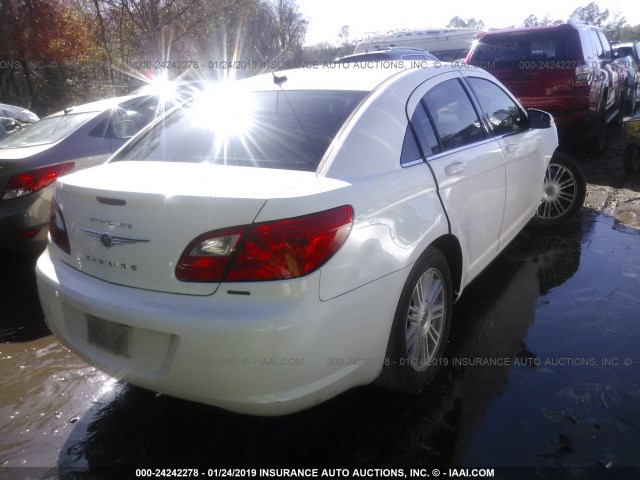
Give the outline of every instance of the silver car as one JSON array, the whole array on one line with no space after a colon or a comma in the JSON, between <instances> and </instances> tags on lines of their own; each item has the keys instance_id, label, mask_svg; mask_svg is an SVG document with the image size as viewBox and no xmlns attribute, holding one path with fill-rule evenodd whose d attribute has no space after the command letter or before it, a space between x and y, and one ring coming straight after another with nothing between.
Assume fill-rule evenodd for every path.
<instances>
[{"instance_id":1,"label":"silver car","mask_svg":"<svg viewBox=\"0 0 640 480\"><path fill-rule=\"evenodd\" d=\"M640 81L640 42L636 41L637 42L619 43L612 45L615 63L619 68L624 79L622 103L625 115L633 115L640 101L640 88L638 88Z\"/></svg>"},{"instance_id":2,"label":"silver car","mask_svg":"<svg viewBox=\"0 0 640 480\"><path fill-rule=\"evenodd\" d=\"M39 117L33 112L21 107L7 104L0 103L0 116L14 119L18 121L23 124L30 124L38 121Z\"/></svg>"},{"instance_id":3,"label":"silver car","mask_svg":"<svg viewBox=\"0 0 640 480\"><path fill-rule=\"evenodd\" d=\"M37 252L43 250L46 244L53 184L57 178L70 172L102 163L114 152L165 109L170 107L161 96L148 94L114 98L65 109L43 119L12 135L0 140L0 250L11 249L26 252Z\"/></svg>"}]
</instances>

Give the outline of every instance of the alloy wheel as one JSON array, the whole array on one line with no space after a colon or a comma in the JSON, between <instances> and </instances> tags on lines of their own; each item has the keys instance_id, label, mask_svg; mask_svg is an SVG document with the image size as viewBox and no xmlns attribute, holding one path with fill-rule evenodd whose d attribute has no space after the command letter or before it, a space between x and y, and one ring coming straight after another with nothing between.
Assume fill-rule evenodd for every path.
<instances>
[{"instance_id":1,"label":"alloy wheel","mask_svg":"<svg viewBox=\"0 0 640 480\"><path fill-rule=\"evenodd\" d=\"M406 345L408 357L408 361L414 370L421 372L428 368L437 352L444 332L446 316L446 295L443 278L440 272L434 268L430 268L423 273L414 287L406 318Z\"/></svg>"},{"instance_id":2,"label":"alloy wheel","mask_svg":"<svg viewBox=\"0 0 640 480\"><path fill-rule=\"evenodd\" d=\"M548 167L546 173L543 188L543 200L538 209L538 215L546 219L552 219L560 217L570 210L576 199L578 192L578 183L572 171L563 165L552 163Z\"/></svg>"}]
</instances>

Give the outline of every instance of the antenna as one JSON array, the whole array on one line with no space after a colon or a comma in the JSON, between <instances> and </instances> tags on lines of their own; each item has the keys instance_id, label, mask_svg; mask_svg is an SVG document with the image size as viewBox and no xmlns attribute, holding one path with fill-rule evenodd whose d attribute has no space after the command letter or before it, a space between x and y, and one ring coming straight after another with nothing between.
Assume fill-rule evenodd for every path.
<instances>
[{"instance_id":1,"label":"antenna","mask_svg":"<svg viewBox=\"0 0 640 480\"><path fill-rule=\"evenodd\" d=\"M277 76L273 71L272 73L273 77L273 81L275 85L280 86L286 82L288 80L286 76Z\"/></svg>"}]
</instances>

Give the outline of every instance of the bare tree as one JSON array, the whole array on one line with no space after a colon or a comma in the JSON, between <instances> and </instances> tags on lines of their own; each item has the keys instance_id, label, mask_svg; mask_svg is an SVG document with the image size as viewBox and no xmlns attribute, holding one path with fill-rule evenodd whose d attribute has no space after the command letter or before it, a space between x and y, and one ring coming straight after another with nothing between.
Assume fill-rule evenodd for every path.
<instances>
[{"instance_id":1,"label":"bare tree","mask_svg":"<svg viewBox=\"0 0 640 480\"><path fill-rule=\"evenodd\" d=\"M202 5L202 0L104 0L104 4L109 9L109 13L117 22L120 28L120 33L125 35L121 40L137 48L138 52L149 56L155 60L164 60L168 58L172 45L177 44L206 18L192 13L201 11Z\"/></svg>"},{"instance_id":2,"label":"bare tree","mask_svg":"<svg viewBox=\"0 0 640 480\"><path fill-rule=\"evenodd\" d=\"M307 30L308 22L302 15L295 0L277 0L275 7L275 17L280 51L287 55L297 50L301 49Z\"/></svg>"},{"instance_id":3,"label":"bare tree","mask_svg":"<svg viewBox=\"0 0 640 480\"><path fill-rule=\"evenodd\" d=\"M93 0L94 5L98 22L100 26L101 38L105 52L107 56L108 65L107 66L111 83L114 84L113 60L107 39L106 30L104 20L101 13L100 4L99 0Z\"/></svg>"}]
</instances>

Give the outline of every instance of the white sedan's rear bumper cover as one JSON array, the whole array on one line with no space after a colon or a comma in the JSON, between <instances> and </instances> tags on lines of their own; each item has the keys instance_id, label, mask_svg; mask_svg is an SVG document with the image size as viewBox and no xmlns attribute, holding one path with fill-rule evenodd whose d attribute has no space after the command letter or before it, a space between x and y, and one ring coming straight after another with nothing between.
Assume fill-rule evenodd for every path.
<instances>
[{"instance_id":1,"label":"white sedan's rear bumper cover","mask_svg":"<svg viewBox=\"0 0 640 480\"><path fill-rule=\"evenodd\" d=\"M243 413L262 415L281 415L308 408L355 386L368 384L377 377L383 365L388 338L397 302L408 272L405 268L328 301L319 300L320 270L302 279L245 284L223 284L213 296L194 296L148 291L115 285L81 273L57 259L51 259L48 249L40 258L36 268L38 288L47 323L54 334L73 351L113 377L162 393ZM88 341L88 317L124 325L129 334L129 357L108 351Z\"/></svg>"}]
</instances>

